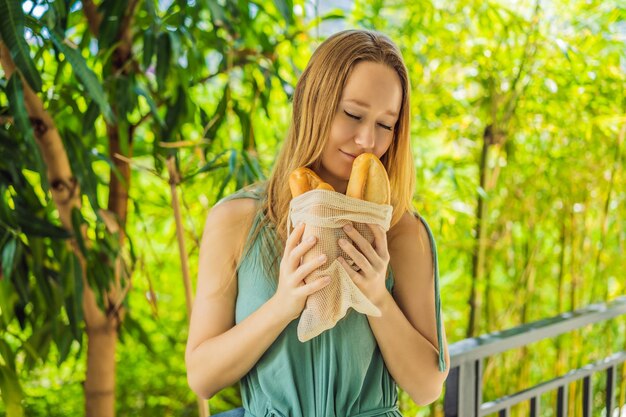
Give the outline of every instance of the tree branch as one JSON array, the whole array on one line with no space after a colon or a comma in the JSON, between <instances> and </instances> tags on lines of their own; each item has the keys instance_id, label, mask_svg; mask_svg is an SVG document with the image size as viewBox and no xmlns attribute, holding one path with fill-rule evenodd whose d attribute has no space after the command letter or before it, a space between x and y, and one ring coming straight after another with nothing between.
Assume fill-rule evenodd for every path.
<instances>
[{"instance_id":1,"label":"tree branch","mask_svg":"<svg viewBox=\"0 0 626 417\"><path fill-rule=\"evenodd\" d=\"M82 0L83 11L87 19L88 25L91 33L96 37L98 36L99 30L100 25L102 20L102 16L98 10L97 11L97 6L93 2L93 0Z\"/></svg>"}]
</instances>

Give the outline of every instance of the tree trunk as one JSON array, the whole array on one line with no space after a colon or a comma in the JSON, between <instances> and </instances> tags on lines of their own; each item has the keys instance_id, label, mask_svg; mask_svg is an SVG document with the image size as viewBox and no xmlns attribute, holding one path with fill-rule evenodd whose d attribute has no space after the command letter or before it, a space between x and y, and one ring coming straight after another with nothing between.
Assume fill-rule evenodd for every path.
<instances>
[{"instance_id":1,"label":"tree trunk","mask_svg":"<svg viewBox=\"0 0 626 417\"><path fill-rule=\"evenodd\" d=\"M485 217L486 211L486 202L481 193L477 193L477 199L475 241L474 249L472 257L472 281L469 302L470 310L469 319L466 337L474 337L477 331L478 324L480 321L480 314L482 302L482 295L480 290L484 273L485 243L485 231L486 221ZM486 187L487 167L489 148L492 142L492 126L490 125L485 128L483 136L483 144L479 168L479 186L484 191Z\"/></svg>"},{"instance_id":2,"label":"tree trunk","mask_svg":"<svg viewBox=\"0 0 626 417\"><path fill-rule=\"evenodd\" d=\"M72 248L80 262L83 280L83 309L88 338L87 378L85 382L85 388L87 416L110 417L114 415L114 370L115 344L117 340L117 316L108 316L99 309L95 296L86 278L86 262L76 243L72 241ZM53 119L46 111L41 100L23 80L24 101L35 135L36 141L47 169L47 178L53 199L58 210L63 227L73 234L71 218L72 208L81 208L81 196L80 187L71 170L67 153ZM11 77L15 72L16 68L7 48L0 41L0 62L7 78ZM88 243L88 237L83 229L83 239Z\"/></svg>"},{"instance_id":3,"label":"tree trunk","mask_svg":"<svg viewBox=\"0 0 626 417\"><path fill-rule=\"evenodd\" d=\"M86 415L90 417L110 417L115 415L115 353L118 333L117 328L110 319L100 328L87 327L88 342L87 355L87 365L86 378L84 386Z\"/></svg>"}]
</instances>

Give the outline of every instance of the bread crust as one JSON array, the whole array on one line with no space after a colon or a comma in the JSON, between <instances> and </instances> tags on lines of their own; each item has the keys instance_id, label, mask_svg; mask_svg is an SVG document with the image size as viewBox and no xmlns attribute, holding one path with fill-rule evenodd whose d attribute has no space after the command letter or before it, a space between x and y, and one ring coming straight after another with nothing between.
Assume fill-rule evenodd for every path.
<instances>
[{"instance_id":1,"label":"bread crust","mask_svg":"<svg viewBox=\"0 0 626 417\"><path fill-rule=\"evenodd\" d=\"M304 167L300 167L291 172L289 179L289 184L292 195L292 199L308 191L315 189L323 189L333 191L335 191L331 185L323 181L315 172L308 168Z\"/></svg>"},{"instance_id":2,"label":"bread crust","mask_svg":"<svg viewBox=\"0 0 626 417\"><path fill-rule=\"evenodd\" d=\"M380 204L390 204L390 185L387 173L383 164L374 154L368 153L363 153L356 158L353 162L351 174L348 184L346 194L348 196Z\"/></svg>"}]
</instances>

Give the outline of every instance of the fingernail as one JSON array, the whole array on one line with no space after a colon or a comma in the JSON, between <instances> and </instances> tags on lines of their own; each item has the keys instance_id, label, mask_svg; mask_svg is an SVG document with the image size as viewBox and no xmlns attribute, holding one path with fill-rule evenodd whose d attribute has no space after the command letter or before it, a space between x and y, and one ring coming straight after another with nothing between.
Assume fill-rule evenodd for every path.
<instances>
[{"instance_id":1,"label":"fingernail","mask_svg":"<svg viewBox=\"0 0 626 417\"><path fill-rule=\"evenodd\" d=\"M321 279L325 282L329 282L331 279L331 277L329 276L325 276Z\"/></svg>"},{"instance_id":2,"label":"fingernail","mask_svg":"<svg viewBox=\"0 0 626 417\"><path fill-rule=\"evenodd\" d=\"M353 228L352 225L348 224L346 224L343 228L344 231L348 232L352 231Z\"/></svg>"},{"instance_id":3,"label":"fingernail","mask_svg":"<svg viewBox=\"0 0 626 417\"><path fill-rule=\"evenodd\" d=\"M341 238L338 241L339 245L343 246L347 244L347 241L345 239Z\"/></svg>"},{"instance_id":4,"label":"fingernail","mask_svg":"<svg viewBox=\"0 0 626 417\"><path fill-rule=\"evenodd\" d=\"M316 237L314 236L310 236L307 238L307 242L311 243L315 241L316 239Z\"/></svg>"},{"instance_id":5,"label":"fingernail","mask_svg":"<svg viewBox=\"0 0 626 417\"><path fill-rule=\"evenodd\" d=\"M326 260L326 256L327 255L323 254L319 256L318 259L320 261L322 261Z\"/></svg>"}]
</instances>

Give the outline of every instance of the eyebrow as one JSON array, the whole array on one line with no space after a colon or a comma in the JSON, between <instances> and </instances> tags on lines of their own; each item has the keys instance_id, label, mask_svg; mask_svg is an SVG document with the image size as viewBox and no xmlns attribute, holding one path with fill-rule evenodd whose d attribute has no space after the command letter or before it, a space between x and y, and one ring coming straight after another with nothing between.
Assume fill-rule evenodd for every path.
<instances>
[{"instance_id":1,"label":"eyebrow","mask_svg":"<svg viewBox=\"0 0 626 417\"><path fill-rule=\"evenodd\" d=\"M358 105L369 109L370 107L370 105L364 102L357 99L346 99L342 101L350 102L354 103ZM397 112L391 110L387 110L387 111L384 113L395 117L399 116Z\"/></svg>"}]
</instances>

